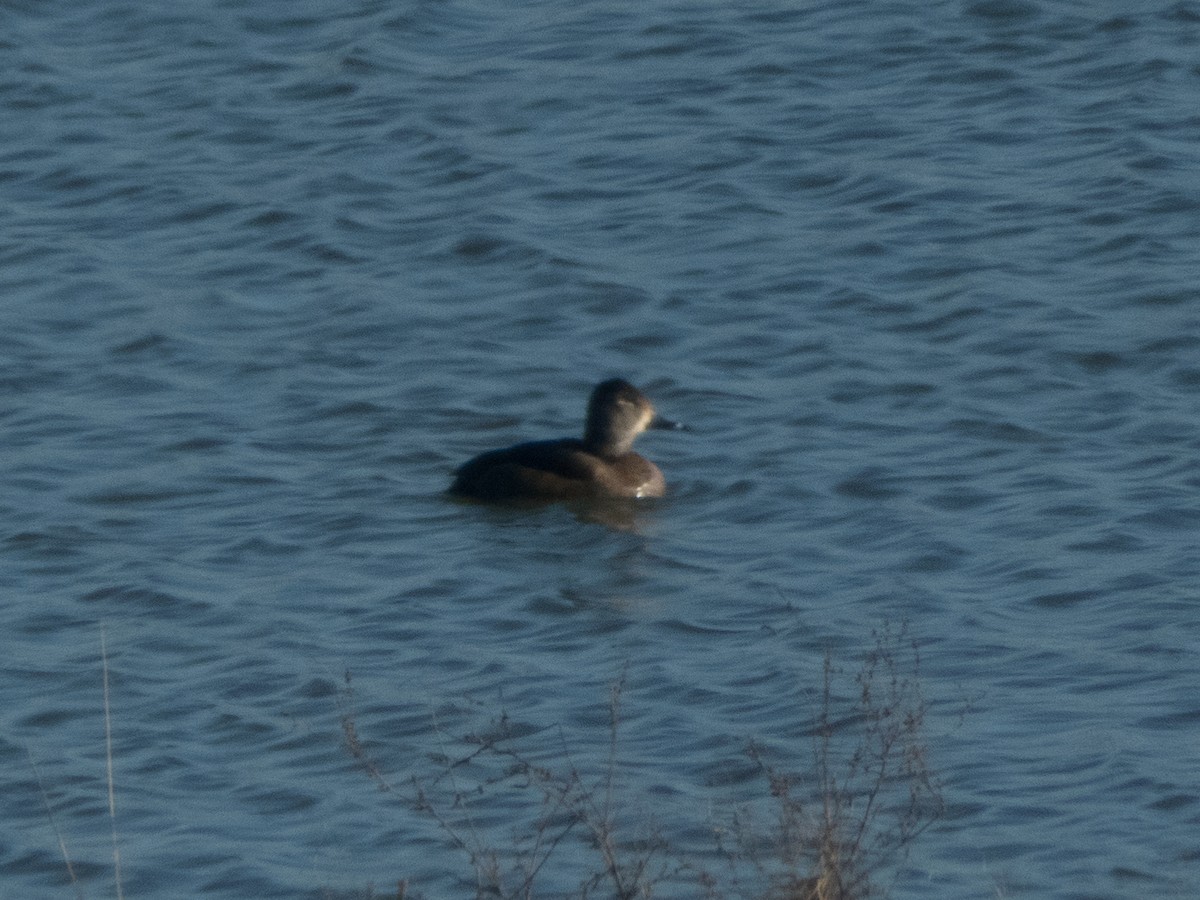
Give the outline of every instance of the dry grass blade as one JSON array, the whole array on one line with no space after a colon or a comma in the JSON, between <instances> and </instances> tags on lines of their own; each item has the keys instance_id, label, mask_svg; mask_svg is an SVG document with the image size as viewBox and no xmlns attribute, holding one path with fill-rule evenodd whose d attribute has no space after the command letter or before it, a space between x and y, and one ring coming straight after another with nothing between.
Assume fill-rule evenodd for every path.
<instances>
[{"instance_id":1,"label":"dry grass blade","mask_svg":"<svg viewBox=\"0 0 1200 900\"><path fill-rule=\"evenodd\" d=\"M66 847L65 842L56 820L39 770L30 751L26 748L29 764L37 782L42 801L43 807L56 838L71 883L79 900L83 900L84 895L80 887Z\"/></svg>"},{"instance_id":2,"label":"dry grass blade","mask_svg":"<svg viewBox=\"0 0 1200 900\"><path fill-rule=\"evenodd\" d=\"M123 900L120 854L116 823L111 714L110 709L110 685L106 633L106 626L101 626L101 647L103 682L103 699L105 731L108 804L112 839L115 888L117 900Z\"/></svg>"}]
</instances>

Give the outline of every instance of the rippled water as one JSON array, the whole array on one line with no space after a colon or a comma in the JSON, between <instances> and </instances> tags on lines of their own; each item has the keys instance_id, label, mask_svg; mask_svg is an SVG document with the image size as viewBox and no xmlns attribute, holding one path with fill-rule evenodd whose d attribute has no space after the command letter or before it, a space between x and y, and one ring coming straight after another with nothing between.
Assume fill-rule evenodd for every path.
<instances>
[{"instance_id":1,"label":"rippled water","mask_svg":"<svg viewBox=\"0 0 1200 900\"><path fill-rule=\"evenodd\" d=\"M433 773L460 736L506 713L530 752L595 771L608 757L607 689L627 670L618 758L629 818L652 818L682 848L765 791L743 753L754 740L783 765L803 769L825 650L851 671L884 621L905 622L921 644L929 755L943 780L948 815L918 841L895 883L894 897L1193 897L1199 893L1200 585L1200 4L991 0L913 4L836 0L822 3L258 3L10 5L4 16L0 177L2 547L4 896L71 896L57 828L87 896L112 895L100 657L101 624L109 645L117 829L125 896L295 897L386 888L402 877L431 897L471 895L470 867L436 826L377 789L342 746L347 709L370 756L393 785ZM666 472L672 496L604 524L562 508L499 511L451 502L440 493L465 457L512 441L577 432L589 386L614 373L633 379L690 433L646 435L639 446ZM507 796L478 814L501 846L519 814ZM553 876L569 886L574 847Z\"/></svg>"}]
</instances>

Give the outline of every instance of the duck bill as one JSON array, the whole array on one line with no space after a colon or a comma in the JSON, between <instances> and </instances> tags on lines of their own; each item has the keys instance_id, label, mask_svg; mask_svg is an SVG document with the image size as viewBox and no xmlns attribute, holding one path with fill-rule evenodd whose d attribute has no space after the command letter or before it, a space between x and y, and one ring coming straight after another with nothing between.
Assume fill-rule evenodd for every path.
<instances>
[{"instance_id":1,"label":"duck bill","mask_svg":"<svg viewBox=\"0 0 1200 900\"><path fill-rule=\"evenodd\" d=\"M646 427L649 429L660 430L686 430L686 426L681 423L667 419L656 414Z\"/></svg>"}]
</instances>

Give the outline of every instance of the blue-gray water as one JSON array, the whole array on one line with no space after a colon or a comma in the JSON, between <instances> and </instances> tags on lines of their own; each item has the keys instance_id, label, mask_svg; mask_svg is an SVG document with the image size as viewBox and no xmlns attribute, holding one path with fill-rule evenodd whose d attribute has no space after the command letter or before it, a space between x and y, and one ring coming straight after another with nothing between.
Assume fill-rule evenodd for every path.
<instances>
[{"instance_id":1,"label":"blue-gray water","mask_svg":"<svg viewBox=\"0 0 1200 900\"><path fill-rule=\"evenodd\" d=\"M472 896L471 868L432 823L380 791L343 748L340 718L351 703L359 735L390 782L434 774L459 737L506 711L530 752L601 770L608 755L607 689L628 665L618 761L628 816L652 821L684 850L766 792L743 752L755 740L781 765L803 771L824 651L852 672L883 621L905 622L921 644L929 758L943 779L947 815L916 842L895 883L894 897L1197 897L1200 884L1200 2L1016 0L892 2L227 2L112 4L8 4L0 28L0 460L0 672L0 897L73 896L47 805L89 898L113 895L100 658L101 624L109 642L117 835L126 897L299 897L410 883L430 897ZM691 432L646 435L638 446L664 469L673 493L609 528L561 508L501 512L450 502L441 493L457 463L490 446L577 432L589 386L612 374L630 378ZM519 815L505 794L478 816L502 850Z\"/></svg>"}]
</instances>

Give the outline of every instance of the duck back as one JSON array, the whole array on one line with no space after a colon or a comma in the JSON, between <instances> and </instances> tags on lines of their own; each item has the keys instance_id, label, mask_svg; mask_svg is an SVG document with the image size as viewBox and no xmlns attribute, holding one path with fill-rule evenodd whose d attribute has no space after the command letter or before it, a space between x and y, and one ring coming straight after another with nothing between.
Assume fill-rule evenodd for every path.
<instances>
[{"instance_id":1,"label":"duck back","mask_svg":"<svg viewBox=\"0 0 1200 900\"><path fill-rule=\"evenodd\" d=\"M561 439L530 442L484 453L467 462L458 471L449 491L457 495L485 501L523 500L545 501L611 497L662 496L666 485L658 468L638 454L630 452L608 460L589 452L582 441L575 439Z\"/></svg>"}]
</instances>

